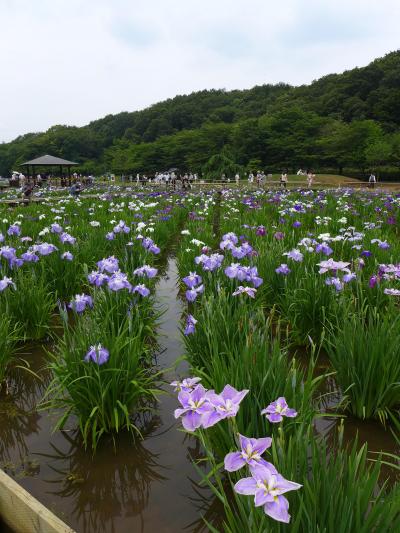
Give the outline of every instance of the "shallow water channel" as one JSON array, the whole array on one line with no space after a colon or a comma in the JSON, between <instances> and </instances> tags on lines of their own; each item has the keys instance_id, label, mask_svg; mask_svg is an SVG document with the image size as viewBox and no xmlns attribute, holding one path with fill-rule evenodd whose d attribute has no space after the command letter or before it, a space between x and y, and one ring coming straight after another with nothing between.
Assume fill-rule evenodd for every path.
<instances>
[{"instance_id":1,"label":"shallow water channel","mask_svg":"<svg viewBox=\"0 0 400 533\"><path fill-rule=\"evenodd\" d=\"M159 532L202 531L202 510L207 504L209 494L197 485L198 480L190 458L200 454L196 442L182 433L172 415L178 401L170 390L161 396L156 412L145 421L144 440L135 444L128 435L120 435L115 454L111 443L102 445L94 458L84 450L74 428L52 433L55 415L36 411L35 406L42 397L45 386L25 372L18 372L10 382L10 394L0 400L0 456L1 466L34 496L79 533L106 532ZM172 256L156 287L156 301L165 311L160 321L159 336L161 347L157 362L161 369L169 368L184 352L178 329L183 306L178 294L176 261ZM38 371L45 362L45 349L38 347L23 355L30 363L33 370ZM186 371L184 362L177 370L170 370L164 375L168 380ZM51 377L41 373L44 382Z\"/></svg>"}]
</instances>

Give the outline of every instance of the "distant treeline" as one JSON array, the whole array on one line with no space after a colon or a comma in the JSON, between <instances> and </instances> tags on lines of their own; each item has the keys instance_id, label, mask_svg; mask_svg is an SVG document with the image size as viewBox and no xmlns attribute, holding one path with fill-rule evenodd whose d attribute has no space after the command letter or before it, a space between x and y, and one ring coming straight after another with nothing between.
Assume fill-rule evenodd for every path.
<instances>
[{"instance_id":1,"label":"distant treeline","mask_svg":"<svg viewBox=\"0 0 400 533\"><path fill-rule=\"evenodd\" d=\"M97 174L107 172L133 174L145 172L150 173L176 167L183 172L190 171L212 177L238 171L260 170L274 172L286 169L291 172L301 168L322 172L328 170L362 176L373 170L385 178L400 178L400 50L377 60L365 67L326 76L306 86L294 87L283 84L257 86L249 90L207 90L173 98L154 105L142 111L107 116L82 127L54 126L44 133L30 133L0 145L0 175L5 176L21 162L47 153L80 162L79 172Z\"/></svg>"}]
</instances>

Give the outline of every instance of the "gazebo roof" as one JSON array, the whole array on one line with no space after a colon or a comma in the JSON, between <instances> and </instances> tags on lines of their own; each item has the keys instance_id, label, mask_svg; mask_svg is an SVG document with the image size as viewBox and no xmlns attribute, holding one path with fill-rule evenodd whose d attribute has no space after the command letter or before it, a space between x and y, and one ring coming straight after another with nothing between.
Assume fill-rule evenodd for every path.
<instances>
[{"instance_id":1,"label":"gazebo roof","mask_svg":"<svg viewBox=\"0 0 400 533\"><path fill-rule=\"evenodd\" d=\"M45 155L23 163L19 166L29 165L36 166L71 166L78 165L78 163L70 161L64 159L49 155Z\"/></svg>"}]
</instances>

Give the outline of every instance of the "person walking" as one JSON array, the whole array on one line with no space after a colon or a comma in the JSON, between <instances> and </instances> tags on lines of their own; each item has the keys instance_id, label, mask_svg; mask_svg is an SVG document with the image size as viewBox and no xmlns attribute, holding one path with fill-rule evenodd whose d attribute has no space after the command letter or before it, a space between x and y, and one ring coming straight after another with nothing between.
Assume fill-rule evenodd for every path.
<instances>
[{"instance_id":1,"label":"person walking","mask_svg":"<svg viewBox=\"0 0 400 533\"><path fill-rule=\"evenodd\" d=\"M287 172L282 172L280 181L283 188L285 188L287 187L288 177Z\"/></svg>"},{"instance_id":2,"label":"person walking","mask_svg":"<svg viewBox=\"0 0 400 533\"><path fill-rule=\"evenodd\" d=\"M310 171L308 171L307 174L307 178L308 188L310 189L312 185L314 177L314 174Z\"/></svg>"},{"instance_id":3,"label":"person walking","mask_svg":"<svg viewBox=\"0 0 400 533\"><path fill-rule=\"evenodd\" d=\"M371 188L375 188L376 181L376 177L372 172L369 177L369 187Z\"/></svg>"}]
</instances>

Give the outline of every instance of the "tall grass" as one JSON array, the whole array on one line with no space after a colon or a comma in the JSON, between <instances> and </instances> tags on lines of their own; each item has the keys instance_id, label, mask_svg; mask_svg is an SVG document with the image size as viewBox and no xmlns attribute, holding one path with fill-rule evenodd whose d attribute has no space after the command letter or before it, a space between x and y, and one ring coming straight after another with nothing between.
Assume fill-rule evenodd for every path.
<instances>
[{"instance_id":1,"label":"tall grass","mask_svg":"<svg viewBox=\"0 0 400 533\"><path fill-rule=\"evenodd\" d=\"M28 272L18 271L13 278L16 286L15 290L7 290L0 294L0 312L4 315L9 316L13 323L21 326L23 338L37 340L44 338L48 334L51 320L56 304L55 295L49 292L48 286L45 280L34 271Z\"/></svg>"},{"instance_id":2,"label":"tall grass","mask_svg":"<svg viewBox=\"0 0 400 533\"><path fill-rule=\"evenodd\" d=\"M147 363L149 359L149 349L146 343L141 320L139 313L129 316L125 315L125 319L118 322L111 319L115 311L115 305L101 323L94 317L83 318L73 327L68 324L67 312L62 312L64 323L64 335L51 358L50 367L54 376L41 407L54 409L61 408L65 410L55 428L63 428L71 414L76 416L85 447L91 446L95 450L101 437L106 434L113 436L121 430L127 430L133 434L140 435L140 429L135 423L133 414L151 409L156 392L154 386L154 373ZM109 359L104 365L99 365L92 361L86 362L84 358L90 346L100 344L109 350Z\"/></svg>"},{"instance_id":3,"label":"tall grass","mask_svg":"<svg viewBox=\"0 0 400 533\"><path fill-rule=\"evenodd\" d=\"M12 319L8 316L2 315L0 318L0 390L1 388L10 366L12 365L16 351L18 339L20 341L20 328L12 323Z\"/></svg>"},{"instance_id":4,"label":"tall grass","mask_svg":"<svg viewBox=\"0 0 400 533\"><path fill-rule=\"evenodd\" d=\"M330 334L326 340L326 349L331 362L336 372L336 378L343 392L347 395L349 411L359 418L379 418L384 424L390 413L400 413L400 315L381 314L374 310L367 307L360 313L346 313L345 317L339 317L335 324L330 327Z\"/></svg>"}]
</instances>

